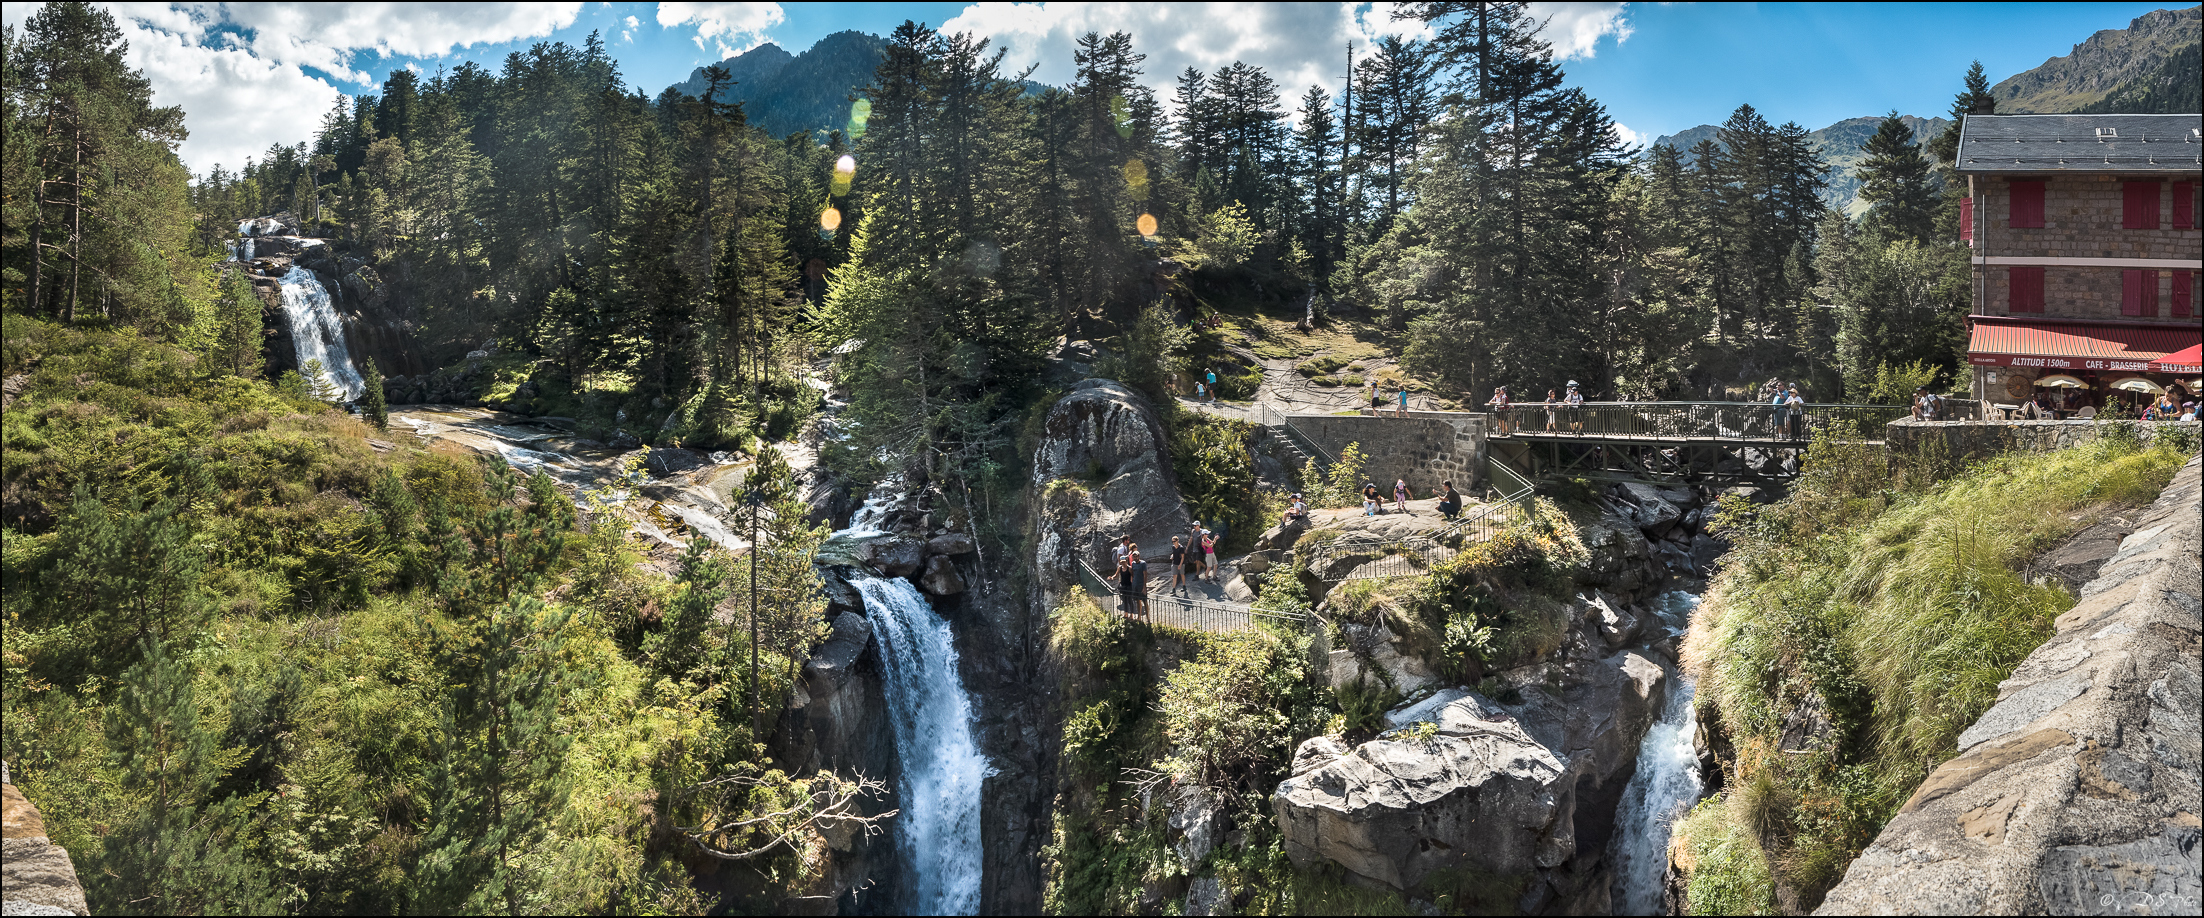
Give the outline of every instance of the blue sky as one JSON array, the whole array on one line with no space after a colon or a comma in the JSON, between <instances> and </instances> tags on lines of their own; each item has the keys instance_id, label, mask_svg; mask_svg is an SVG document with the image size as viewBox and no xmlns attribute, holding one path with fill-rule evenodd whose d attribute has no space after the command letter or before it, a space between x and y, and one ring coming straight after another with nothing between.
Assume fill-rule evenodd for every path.
<instances>
[{"instance_id":1,"label":"blue sky","mask_svg":"<svg viewBox=\"0 0 2204 918\"><path fill-rule=\"evenodd\" d=\"M580 44L592 30L602 32L628 81L652 95L696 68L769 40L798 53L823 36L848 28L885 35L906 17L992 37L1014 64L1040 63L1035 79L1058 84L1070 78L1072 40L1087 30L1126 29L1148 58L1148 80L1161 88L1187 65L1207 70L1238 60L1266 67L1294 99L1313 84L1337 91L1347 41L1364 46L1383 34L1416 34L1418 26L1390 21L1390 3L765 3L735 2L461 4L457 3L107 3L124 23L132 61L152 78L159 102L184 105L192 135L180 152L195 172L219 162L233 168L272 143L307 139L338 93L368 93L395 67L431 72L471 59L495 70L506 55L543 40ZM1571 80L1606 105L1629 139L1642 141L1720 119L1747 101L1776 123L1795 120L1812 130L1844 118L1890 111L1927 116L1944 114L1970 60L1981 59L1994 82L2065 53L2096 30L2122 27L2163 3L1642 4L1533 2ZM37 4L8 3L3 18L18 25Z\"/></svg>"}]
</instances>

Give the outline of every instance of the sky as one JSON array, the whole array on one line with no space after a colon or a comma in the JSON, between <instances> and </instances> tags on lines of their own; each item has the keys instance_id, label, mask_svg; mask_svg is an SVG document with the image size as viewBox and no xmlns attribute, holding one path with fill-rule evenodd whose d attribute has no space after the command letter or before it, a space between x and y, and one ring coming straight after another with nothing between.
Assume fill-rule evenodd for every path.
<instances>
[{"instance_id":1,"label":"sky","mask_svg":"<svg viewBox=\"0 0 2204 918\"><path fill-rule=\"evenodd\" d=\"M991 38L1013 68L1038 63L1033 79L1059 85L1071 79L1073 40L1086 31L1128 30L1146 59L1146 80L1168 98L1170 83L1189 65L1206 71L1238 60L1264 67L1285 88L1289 110L1312 83L1334 93L1342 86L1347 43L1364 48L1381 35L1422 35L1420 24L1393 21L1389 3L846 3L700 2L628 3L203 3L109 2L130 44L129 60L151 78L158 104L184 106L191 135L178 150L193 172L238 166L270 145L308 140L338 95L368 93L401 66L429 75L471 59L495 71L507 55L541 41L581 42L599 31L630 84L653 96L699 67L771 41L797 54L825 35L851 28L884 36L906 19ZM1817 129L1843 119L1892 111L1924 116L1944 115L1970 61L1980 59L1994 82L2066 53L2096 30L2121 27L2165 3L1800 3L1531 3L1569 79L1605 105L1626 141L1640 142L1723 119L1740 104L1751 103L1769 119ZM17 28L41 4L9 2L0 17Z\"/></svg>"}]
</instances>

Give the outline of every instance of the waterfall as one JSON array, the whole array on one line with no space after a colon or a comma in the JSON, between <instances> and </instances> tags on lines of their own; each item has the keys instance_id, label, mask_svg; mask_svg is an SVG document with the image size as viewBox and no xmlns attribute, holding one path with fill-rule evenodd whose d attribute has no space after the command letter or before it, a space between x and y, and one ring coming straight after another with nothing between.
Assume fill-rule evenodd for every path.
<instances>
[{"instance_id":1,"label":"waterfall","mask_svg":"<svg viewBox=\"0 0 2204 918\"><path fill-rule=\"evenodd\" d=\"M309 360L319 360L329 382L342 392L345 400L357 399L364 390L364 385L350 358L344 339L341 319L333 306L329 294L311 270L294 265L281 280L282 300L291 325L291 335L302 375Z\"/></svg>"},{"instance_id":2,"label":"waterfall","mask_svg":"<svg viewBox=\"0 0 2204 918\"><path fill-rule=\"evenodd\" d=\"M910 914L971 915L978 911L982 868L980 826L983 781L993 771L973 741L971 703L960 682L950 629L919 591L906 580L868 578L855 581L873 623L885 677L885 693L901 770L899 815L892 826L910 878L904 908Z\"/></svg>"},{"instance_id":3,"label":"waterfall","mask_svg":"<svg viewBox=\"0 0 2204 918\"><path fill-rule=\"evenodd\" d=\"M1624 792L1618 811L1613 846L1615 870L1613 914L1660 914L1664 895L1663 884L1672 826L1700 799L1702 788L1694 742L1693 684L1679 671L1659 717L1642 740L1635 771ZM1699 597L1683 592L1669 592L1657 598L1654 611L1673 634L1682 632Z\"/></svg>"},{"instance_id":4,"label":"waterfall","mask_svg":"<svg viewBox=\"0 0 2204 918\"><path fill-rule=\"evenodd\" d=\"M239 242L232 246L233 259L242 262L248 262L253 259L255 246L253 236L257 226L254 220L241 221L238 230L241 238Z\"/></svg>"}]
</instances>

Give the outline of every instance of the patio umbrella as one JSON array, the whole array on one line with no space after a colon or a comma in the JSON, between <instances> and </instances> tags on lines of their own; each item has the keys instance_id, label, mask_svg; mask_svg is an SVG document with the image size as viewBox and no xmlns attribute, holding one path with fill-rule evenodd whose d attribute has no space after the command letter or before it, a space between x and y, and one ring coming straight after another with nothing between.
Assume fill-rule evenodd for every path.
<instances>
[{"instance_id":1,"label":"patio umbrella","mask_svg":"<svg viewBox=\"0 0 2204 918\"><path fill-rule=\"evenodd\" d=\"M2122 379L2111 384L2112 388L2134 392L2154 394L2163 394L2165 390L2162 386L2141 377L2130 377Z\"/></svg>"},{"instance_id":2,"label":"patio umbrella","mask_svg":"<svg viewBox=\"0 0 2204 918\"><path fill-rule=\"evenodd\" d=\"M2056 374L2037 378L2033 384L2038 387L2079 388L2087 388L2086 384L2074 377L2062 374Z\"/></svg>"},{"instance_id":3,"label":"patio umbrella","mask_svg":"<svg viewBox=\"0 0 2204 918\"><path fill-rule=\"evenodd\" d=\"M2193 372L2200 364L2204 364L2204 344L2192 346L2152 361L2146 366L2152 372Z\"/></svg>"}]
</instances>

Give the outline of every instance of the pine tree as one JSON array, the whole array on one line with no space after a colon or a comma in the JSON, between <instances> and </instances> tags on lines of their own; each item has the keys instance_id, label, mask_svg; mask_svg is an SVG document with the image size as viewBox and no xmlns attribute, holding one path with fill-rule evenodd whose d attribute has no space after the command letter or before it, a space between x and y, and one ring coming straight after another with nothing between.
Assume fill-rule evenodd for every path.
<instances>
[{"instance_id":1,"label":"pine tree","mask_svg":"<svg viewBox=\"0 0 2204 918\"><path fill-rule=\"evenodd\" d=\"M366 360L361 374L364 388L361 399L364 412L372 425L379 431L388 431L388 411L382 376L379 371L373 358L369 356Z\"/></svg>"},{"instance_id":2,"label":"pine tree","mask_svg":"<svg viewBox=\"0 0 2204 918\"><path fill-rule=\"evenodd\" d=\"M1924 244L1929 238L1938 200L1931 181L1930 165L1912 139L1912 132L1893 110L1879 125L1877 131L1862 148L1866 156L1858 171L1862 182L1860 197L1872 204L1867 217L1868 226L1884 240L1904 239Z\"/></svg>"},{"instance_id":3,"label":"pine tree","mask_svg":"<svg viewBox=\"0 0 2204 918\"><path fill-rule=\"evenodd\" d=\"M452 914L496 911L515 916L542 879L525 856L550 833L555 815L565 808L573 779L565 758L574 736L558 726L561 701L582 684L584 675L567 667L563 659L568 612L548 612L535 597L520 595L459 632L443 637L442 664L459 679L449 695L444 727L445 751L433 779L435 809L423 844L426 882L417 890L417 909Z\"/></svg>"},{"instance_id":4,"label":"pine tree","mask_svg":"<svg viewBox=\"0 0 2204 918\"><path fill-rule=\"evenodd\" d=\"M121 789L137 800L126 821L104 836L101 869L84 871L87 899L102 914L203 914L213 912L272 912L284 908L245 835L253 817L243 801L233 796L217 802L210 799L216 783L239 756L218 746L218 733L202 725L191 669L170 656L162 642L148 638L139 645L138 662L123 674L114 712L104 723L110 758L121 774Z\"/></svg>"}]
</instances>

